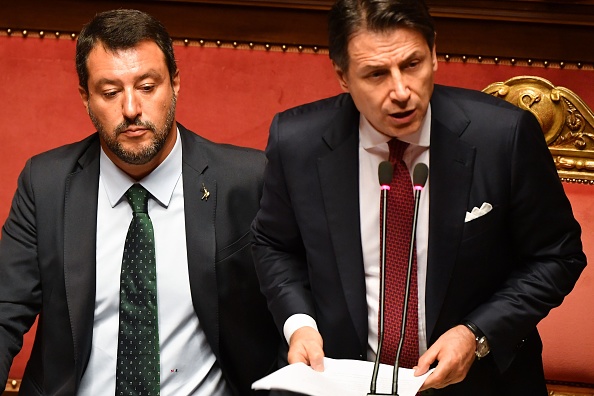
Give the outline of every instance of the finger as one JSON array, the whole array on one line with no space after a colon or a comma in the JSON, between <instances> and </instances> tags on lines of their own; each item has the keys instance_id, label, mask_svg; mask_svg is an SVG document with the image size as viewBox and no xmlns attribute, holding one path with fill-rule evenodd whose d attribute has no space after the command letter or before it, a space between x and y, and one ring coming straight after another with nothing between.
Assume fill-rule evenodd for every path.
<instances>
[{"instance_id":1,"label":"finger","mask_svg":"<svg viewBox=\"0 0 594 396\"><path fill-rule=\"evenodd\" d=\"M288 358L290 364L300 362L310 365L315 370L320 371L324 370L323 360L324 356L322 339L318 331L310 327L305 326L295 331L291 337Z\"/></svg>"},{"instance_id":2,"label":"finger","mask_svg":"<svg viewBox=\"0 0 594 396\"><path fill-rule=\"evenodd\" d=\"M434 345L427 350L419 359L417 366L413 367L415 376L419 376L425 374L429 369L432 364L436 361L438 349Z\"/></svg>"},{"instance_id":3,"label":"finger","mask_svg":"<svg viewBox=\"0 0 594 396\"><path fill-rule=\"evenodd\" d=\"M324 363L323 361L324 357L324 353L322 348L315 344L311 344L307 346L307 353L309 360L310 366L315 370L320 372L324 371Z\"/></svg>"},{"instance_id":4,"label":"finger","mask_svg":"<svg viewBox=\"0 0 594 396\"><path fill-rule=\"evenodd\" d=\"M460 381L453 381L452 374L450 367L446 367L446 365L439 363L436 367L434 371L429 375L420 390L424 390L432 388L435 389L440 389L445 387L451 384Z\"/></svg>"},{"instance_id":5,"label":"finger","mask_svg":"<svg viewBox=\"0 0 594 396\"><path fill-rule=\"evenodd\" d=\"M304 363L308 365L309 365L309 362L306 354L303 349L295 347L291 347L289 350L288 355L288 362L289 364L300 363Z\"/></svg>"},{"instance_id":6,"label":"finger","mask_svg":"<svg viewBox=\"0 0 594 396\"><path fill-rule=\"evenodd\" d=\"M434 370L424 383L422 390L431 388L440 389L453 384L463 381L467 374L468 368L460 365L451 361L440 361Z\"/></svg>"},{"instance_id":7,"label":"finger","mask_svg":"<svg viewBox=\"0 0 594 396\"><path fill-rule=\"evenodd\" d=\"M305 342L306 343L299 343L292 345L289 351L288 358L289 364L297 363L299 362L304 363L310 366L317 371L323 371L324 367L323 362L324 354L323 350L318 344Z\"/></svg>"}]
</instances>

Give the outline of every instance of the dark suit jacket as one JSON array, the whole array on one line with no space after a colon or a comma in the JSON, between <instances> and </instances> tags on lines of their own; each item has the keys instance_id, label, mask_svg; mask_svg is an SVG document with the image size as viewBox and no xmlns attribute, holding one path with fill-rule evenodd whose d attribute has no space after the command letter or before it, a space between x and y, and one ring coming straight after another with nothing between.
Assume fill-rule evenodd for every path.
<instances>
[{"instance_id":1,"label":"dark suit jacket","mask_svg":"<svg viewBox=\"0 0 594 396\"><path fill-rule=\"evenodd\" d=\"M96 223L100 148L98 135L94 134L83 141L53 150L29 159L20 177L10 213L4 226L0 243L0 384L5 382L13 357L21 348L23 335L30 327L39 313L37 334L21 387L21 393L27 395L75 395L89 359L92 338L95 297ZM259 151L212 143L194 134L179 125L183 150L183 174L188 260L193 306L224 374L236 394L248 395L251 383L275 368L278 344L278 335L257 284L250 248L252 241L250 225L257 211L261 193L264 156ZM203 183L211 194L208 200L201 200Z\"/></svg>"},{"instance_id":2,"label":"dark suit jacket","mask_svg":"<svg viewBox=\"0 0 594 396\"><path fill-rule=\"evenodd\" d=\"M532 115L500 100L479 92L436 86L431 101L430 192L426 316L428 344L434 343L439 336L465 319L472 321L487 335L492 352L487 358L476 361L464 383L444 389L440 394L465 395L516 394L545 395L541 356L542 345L535 326L571 290L586 262L580 239L580 227L575 221L538 123ZM256 267L262 288L279 330L289 316L305 312L315 318L324 341L325 355L334 358L365 359L367 346L367 311L359 218L358 112L350 96L344 94L280 113L274 118L266 151L269 162L266 168L261 208L254 222ZM484 202L492 203L494 209L484 217L465 223L465 213Z\"/></svg>"}]
</instances>

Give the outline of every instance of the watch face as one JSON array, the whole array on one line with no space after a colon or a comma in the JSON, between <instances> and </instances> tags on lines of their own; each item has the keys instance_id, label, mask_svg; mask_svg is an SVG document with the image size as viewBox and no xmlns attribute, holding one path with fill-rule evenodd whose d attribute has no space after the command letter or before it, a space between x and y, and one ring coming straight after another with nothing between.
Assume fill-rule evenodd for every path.
<instances>
[{"instance_id":1,"label":"watch face","mask_svg":"<svg viewBox=\"0 0 594 396\"><path fill-rule=\"evenodd\" d=\"M476 354L478 358L482 358L486 356L490 351L490 348L487 341L486 337L483 336L477 340L477 343Z\"/></svg>"}]
</instances>

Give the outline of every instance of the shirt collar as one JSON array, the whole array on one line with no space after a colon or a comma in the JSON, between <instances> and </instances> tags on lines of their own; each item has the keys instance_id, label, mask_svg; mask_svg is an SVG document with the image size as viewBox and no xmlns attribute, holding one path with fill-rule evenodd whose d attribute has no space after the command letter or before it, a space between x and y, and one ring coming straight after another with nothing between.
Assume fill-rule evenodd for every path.
<instances>
[{"instance_id":1,"label":"shirt collar","mask_svg":"<svg viewBox=\"0 0 594 396\"><path fill-rule=\"evenodd\" d=\"M359 132L360 130L360 143L361 147L367 150L385 143L386 143L393 138L384 134L375 129L367 119L361 113L360 118ZM412 134L404 136L398 139L413 145L424 147L430 147L431 119L431 107L430 103L420 129Z\"/></svg>"},{"instance_id":2,"label":"shirt collar","mask_svg":"<svg viewBox=\"0 0 594 396\"><path fill-rule=\"evenodd\" d=\"M101 180L106 191L110 203L112 207L116 206L123 198L126 191L135 183L139 183L148 190L152 197L156 199L163 206L168 207L172 197L174 189L178 182L182 173L182 150L179 129L178 129L175 143L173 149L161 164L149 174L140 181L136 181L124 172L113 163L101 147L100 162L100 168Z\"/></svg>"}]
</instances>

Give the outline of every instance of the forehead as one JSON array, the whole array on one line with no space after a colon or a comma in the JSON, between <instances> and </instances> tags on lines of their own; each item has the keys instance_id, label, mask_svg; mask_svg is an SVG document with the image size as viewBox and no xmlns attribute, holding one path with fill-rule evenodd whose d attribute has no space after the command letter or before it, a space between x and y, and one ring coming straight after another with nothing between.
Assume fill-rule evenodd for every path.
<instances>
[{"instance_id":1,"label":"forehead","mask_svg":"<svg viewBox=\"0 0 594 396\"><path fill-rule=\"evenodd\" d=\"M414 29L406 27L400 27L390 30L377 32L364 29L360 29L354 32L349 39L348 46L349 61L353 62L371 61L377 59L382 59L387 57L404 58L416 52L430 52L428 45L422 33Z\"/></svg>"},{"instance_id":2,"label":"forehead","mask_svg":"<svg viewBox=\"0 0 594 396\"><path fill-rule=\"evenodd\" d=\"M133 47L124 49L118 49L114 50L106 48L104 44L99 41L91 50L87 59L87 68L90 80L98 78L113 77L121 77L145 73L149 70L165 74L168 73L165 56L157 44L151 41L142 41Z\"/></svg>"}]
</instances>

